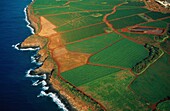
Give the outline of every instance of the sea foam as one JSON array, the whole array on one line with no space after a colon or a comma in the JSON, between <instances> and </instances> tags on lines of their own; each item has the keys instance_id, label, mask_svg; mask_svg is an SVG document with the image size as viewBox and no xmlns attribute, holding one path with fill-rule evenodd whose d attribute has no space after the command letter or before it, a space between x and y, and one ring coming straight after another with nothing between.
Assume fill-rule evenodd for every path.
<instances>
[{"instance_id":1,"label":"sea foam","mask_svg":"<svg viewBox=\"0 0 170 111\"><path fill-rule=\"evenodd\" d=\"M29 73L35 69L28 69L30 70L26 71L26 77L30 77L39 78L43 78L45 80L47 78L46 74L38 75L32 75Z\"/></svg>"},{"instance_id":2,"label":"sea foam","mask_svg":"<svg viewBox=\"0 0 170 111\"><path fill-rule=\"evenodd\" d=\"M21 43L16 43L18 44L14 45L11 46L17 50L24 51L35 51L41 49L39 47L35 48L19 48L19 47Z\"/></svg>"},{"instance_id":3,"label":"sea foam","mask_svg":"<svg viewBox=\"0 0 170 111\"><path fill-rule=\"evenodd\" d=\"M53 102L55 102L59 107L65 111L69 111L68 110L65 106L60 100L55 93L49 92L51 93L47 93L43 91L41 91L41 93L36 97L41 97L46 96L52 98Z\"/></svg>"},{"instance_id":4,"label":"sea foam","mask_svg":"<svg viewBox=\"0 0 170 111\"><path fill-rule=\"evenodd\" d=\"M27 5L24 9L25 17L25 21L27 22L27 26L30 30L32 34L35 34L35 32L34 28L31 27L30 25L31 25L28 19L27 13L27 9L28 7Z\"/></svg>"},{"instance_id":5,"label":"sea foam","mask_svg":"<svg viewBox=\"0 0 170 111\"><path fill-rule=\"evenodd\" d=\"M33 56L31 56L31 63L35 63L35 64L40 66L40 65L44 64L41 62L37 62L36 57L35 59L35 55Z\"/></svg>"},{"instance_id":6,"label":"sea foam","mask_svg":"<svg viewBox=\"0 0 170 111\"><path fill-rule=\"evenodd\" d=\"M35 81L32 85L33 86L37 86L41 84L42 86L42 88L44 91L49 89L49 86L45 86L47 85L47 82L44 80L40 81L39 80Z\"/></svg>"}]
</instances>

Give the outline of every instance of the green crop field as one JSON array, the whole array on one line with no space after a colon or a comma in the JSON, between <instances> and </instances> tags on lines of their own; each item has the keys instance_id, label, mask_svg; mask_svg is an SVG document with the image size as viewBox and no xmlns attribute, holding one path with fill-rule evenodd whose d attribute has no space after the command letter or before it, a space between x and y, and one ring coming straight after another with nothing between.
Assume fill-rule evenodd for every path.
<instances>
[{"instance_id":1,"label":"green crop field","mask_svg":"<svg viewBox=\"0 0 170 111\"><path fill-rule=\"evenodd\" d=\"M67 1L65 0L58 1L54 0L35 0L34 4L32 5L34 9L44 8L49 7L60 6L64 5Z\"/></svg>"},{"instance_id":2,"label":"green crop field","mask_svg":"<svg viewBox=\"0 0 170 111\"><path fill-rule=\"evenodd\" d=\"M125 1L123 0L114 0L114 2L109 0L85 0L82 2L80 3L88 4L92 4L96 6L101 5L106 6L104 5L109 6L114 6L123 2Z\"/></svg>"},{"instance_id":3,"label":"green crop field","mask_svg":"<svg viewBox=\"0 0 170 111\"><path fill-rule=\"evenodd\" d=\"M168 18L166 19L162 20L167 23L170 23L170 18Z\"/></svg>"},{"instance_id":4,"label":"green crop field","mask_svg":"<svg viewBox=\"0 0 170 111\"><path fill-rule=\"evenodd\" d=\"M83 10L105 10L110 9L113 7L110 5L102 5L88 4L84 4L80 2L72 2L70 5L73 7L79 8Z\"/></svg>"},{"instance_id":5,"label":"green crop field","mask_svg":"<svg viewBox=\"0 0 170 111\"><path fill-rule=\"evenodd\" d=\"M112 19L123 18L121 17L125 18L127 16L137 15L138 14L148 12L148 10L143 8L138 8L136 9L127 9L121 10L117 10L115 14L110 15L108 18L108 20L114 20Z\"/></svg>"},{"instance_id":6,"label":"green crop field","mask_svg":"<svg viewBox=\"0 0 170 111\"><path fill-rule=\"evenodd\" d=\"M129 37L136 38L134 39L138 38L143 39L143 38L147 40L150 40L148 42L152 41L153 40L154 40L155 35L149 34L138 34L134 33L122 32L123 34ZM148 39L146 39L146 38L147 38Z\"/></svg>"},{"instance_id":7,"label":"green crop field","mask_svg":"<svg viewBox=\"0 0 170 111\"><path fill-rule=\"evenodd\" d=\"M79 13L70 13L66 14L62 14L50 16L44 16L55 25L59 27L62 25L63 25L75 19L88 15L88 13L83 13L85 14Z\"/></svg>"},{"instance_id":8,"label":"green crop field","mask_svg":"<svg viewBox=\"0 0 170 111\"><path fill-rule=\"evenodd\" d=\"M127 3L117 8L120 9L129 9L136 8L134 9L139 8L141 8L146 5L145 4L144 2L137 2L132 0L131 2L131 0L127 0Z\"/></svg>"},{"instance_id":9,"label":"green crop field","mask_svg":"<svg viewBox=\"0 0 170 111\"><path fill-rule=\"evenodd\" d=\"M66 32L62 33L62 39L65 41L63 42L69 43L67 42L72 42L86 38L98 35L99 34L103 34L104 32L105 34L104 29L108 27L107 26L105 23L100 23L102 24L97 24L95 25L82 28Z\"/></svg>"},{"instance_id":10,"label":"green crop field","mask_svg":"<svg viewBox=\"0 0 170 111\"><path fill-rule=\"evenodd\" d=\"M145 14L147 15L153 19L158 19L170 16L168 13L154 12L149 12Z\"/></svg>"},{"instance_id":11,"label":"green crop field","mask_svg":"<svg viewBox=\"0 0 170 111\"><path fill-rule=\"evenodd\" d=\"M81 66L76 68L62 73L61 76L65 78L66 80L70 82L74 85L76 86L80 86L84 84L92 81L97 79L108 75L116 72L120 71L120 69L112 68L103 67L99 66L85 65L83 66Z\"/></svg>"},{"instance_id":12,"label":"green crop field","mask_svg":"<svg viewBox=\"0 0 170 111\"><path fill-rule=\"evenodd\" d=\"M165 55L155 63L147 70L140 76L135 80L131 86L131 87L138 95L142 96L148 100L149 102L153 103L160 102L158 101L162 100L168 96L169 96L170 92L170 86L169 88L170 83L169 79L170 69L170 62L168 61L170 56L166 55Z\"/></svg>"},{"instance_id":13,"label":"green crop field","mask_svg":"<svg viewBox=\"0 0 170 111\"><path fill-rule=\"evenodd\" d=\"M72 11L72 13L77 11L77 12L81 11L79 8L79 10L75 8L71 7L71 8L67 6L63 6L59 7L58 8L56 7L49 7L38 9L34 9L34 13L37 15L42 16L47 16L51 15L60 14L67 12L67 13L70 12L71 13Z\"/></svg>"},{"instance_id":14,"label":"green crop field","mask_svg":"<svg viewBox=\"0 0 170 111\"><path fill-rule=\"evenodd\" d=\"M66 24L60 26L56 29L59 33L60 32L66 31L78 28L85 26L86 26L98 23L103 22L103 19L104 15L112 11L110 9L109 11L105 11L91 12L81 13L82 16L76 17L72 20L70 20L70 17L68 22L66 22Z\"/></svg>"},{"instance_id":15,"label":"green crop field","mask_svg":"<svg viewBox=\"0 0 170 111\"><path fill-rule=\"evenodd\" d=\"M95 80L91 82L85 84L80 87L81 88L82 88L85 93L89 94L106 106L106 109L109 111L112 109L112 111L120 111L118 110L125 111L147 111L148 109L146 105L142 105L145 103L140 102L141 98L134 94L128 87L128 86L130 83L134 78L135 77L128 72L122 71L119 72L115 73L114 73Z\"/></svg>"},{"instance_id":16,"label":"green crop field","mask_svg":"<svg viewBox=\"0 0 170 111\"><path fill-rule=\"evenodd\" d=\"M112 45L112 46L94 55L90 58L90 62L98 64L103 64L111 66L121 66L126 68L130 68L132 67L138 62L142 60L147 56L148 56L148 51L141 45L139 45L133 42L126 39L124 39L117 43Z\"/></svg>"},{"instance_id":17,"label":"green crop field","mask_svg":"<svg viewBox=\"0 0 170 111\"><path fill-rule=\"evenodd\" d=\"M122 18L117 20L111 20L110 22L113 26L113 27L117 29L124 28L126 27L135 25L140 23L147 22L145 20L137 15L134 15L134 16Z\"/></svg>"},{"instance_id":18,"label":"green crop field","mask_svg":"<svg viewBox=\"0 0 170 111\"><path fill-rule=\"evenodd\" d=\"M148 26L160 28L166 28L167 27L167 23L163 21L152 21L154 22L150 22L146 23L140 25L143 26Z\"/></svg>"},{"instance_id":19,"label":"green crop field","mask_svg":"<svg viewBox=\"0 0 170 111\"><path fill-rule=\"evenodd\" d=\"M122 39L123 38L119 35L114 33L109 33L111 34L105 34L94 38L90 38L90 39L79 42L74 43L72 44L68 44L67 47L68 50L73 51L87 53L94 53L104 48L109 45L114 43ZM106 42L103 42L104 41Z\"/></svg>"}]
</instances>

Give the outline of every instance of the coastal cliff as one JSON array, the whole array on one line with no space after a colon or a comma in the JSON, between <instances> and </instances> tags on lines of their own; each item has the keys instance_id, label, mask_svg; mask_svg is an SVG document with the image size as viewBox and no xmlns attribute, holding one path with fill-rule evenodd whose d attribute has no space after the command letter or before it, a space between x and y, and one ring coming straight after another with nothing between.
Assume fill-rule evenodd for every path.
<instances>
[{"instance_id":1,"label":"coastal cliff","mask_svg":"<svg viewBox=\"0 0 170 111\"><path fill-rule=\"evenodd\" d=\"M47 80L48 83L57 91L59 91L59 94L62 95L62 98L60 98L62 102L66 103L66 107L71 111L77 111L75 110L82 111L86 111L90 109L95 109L95 107L91 104L87 103L81 99L83 97L78 97L74 94L67 88L65 87L68 87L68 84L64 81L59 78L61 77L56 77L57 74L58 76L58 65L55 61L54 63L53 53L54 55L53 49L56 53L55 47L57 50L57 52L59 56L64 56L60 54L65 54L67 57L75 55L74 53L71 53L67 51L64 52L57 48L63 46L60 39L59 35L56 34L58 33L52 29L57 28L43 17L35 17L32 11L30 11L31 9L31 4L27 9L27 14L31 27L33 27L35 30L35 34L30 36L27 38L21 43L19 48L23 49L26 48L40 48L40 51L39 49L36 56L38 57L38 58L36 62L41 62L42 64L41 66L31 72L32 75L41 75L45 73L49 77ZM87 58L89 55L76 54L76 55L80 55L85 60L84 63L86 62ZM71 61L75 64L82 65L79 63L74 63L74 61ZM67 62L63 61L63 63L67 63L68 60L66 58ZM59 36L59 39L55 39L57 35L58 38ZM62 60L65 59L64 57ZM34 2L30 3L33 4L33 3ZM58 59L61 60L61 59L62 58ZM67 69L68 68L64 69L67 70ZM77 65L73 66L74 67Z\"/></svg>"}]
</instances>

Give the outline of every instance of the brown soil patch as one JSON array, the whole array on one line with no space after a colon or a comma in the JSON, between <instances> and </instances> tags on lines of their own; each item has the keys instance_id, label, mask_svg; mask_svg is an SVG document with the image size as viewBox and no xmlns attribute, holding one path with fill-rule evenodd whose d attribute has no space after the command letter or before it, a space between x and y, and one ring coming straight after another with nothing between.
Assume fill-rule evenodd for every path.
<instances>
[{"instance_id":1,"label":"brown soil patch","mask_svg":"<svg viewBox=\"0 0 170 111\"><path fill-rule=\"evenodd\" d=\"M52 54L55 56L54 59L56 61L58 61L58 63L60 70L61 73L72 69L83 65L86 64L88 59L90 55L88 54L76 53L67 51L65 48L63 48L59 50L61 51L59 52L55 52L54 50L54 53L57 53L56 56L54 55L56 54ZM58 55L59 53L59 57Z\"/></svg>"},{"instance_id":2,"label":"brown soil patch","mask_svg":"<svg viewBox=\"0 0 170 111\"><path fill-rule=\"evenodd\" d=\"M67 71L69 70L83 65L86 64L87 61L89 57L89 54L78 53L72 52L67 50L64 45L60 34L53 30L53 29L57 27L54 25L46 19L44 17L40 17L41 21L42 28L39 34L40 36L44 36L49 39L48 46L48 48L50 52L52 57L57 64L60 71L61 72Z\"/></svg>"},{"instance_id":3,"label":"brown soil patch","mask_svg":"<svg viewBox=\"0 0 170 111\"><path fill-rule=\"evenodd\" d=\"M50 38L50 40L48 46L49 49L52 50L58 47L64 47L63 42L62 44L62 40L59 34L57 34L53 36L48 37Z\"/></svg>"},{"instance_id":4,"label":"brown soil patch","mask_svg":"<svg viewBox=\"0 0 170 111\"><path fill-rule=\"evenodd\" d=\"M39 33L40 36L47 36L45 37L58 33L52 29L55 29L57 27L43 17L41 15L40 19L41 25L41 29Z\"/></svg>"}]
</instances>

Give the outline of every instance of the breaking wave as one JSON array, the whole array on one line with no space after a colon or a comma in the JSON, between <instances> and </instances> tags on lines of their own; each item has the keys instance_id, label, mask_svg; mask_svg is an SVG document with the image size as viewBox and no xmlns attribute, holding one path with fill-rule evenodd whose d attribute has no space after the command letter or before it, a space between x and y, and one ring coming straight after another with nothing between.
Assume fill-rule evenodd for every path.
<instances>
[{"instance_id":1,"label":"breaking wave","mask_svg":"<svg viewBox=\"0 0 170 111\"><path fill-rule=\"evenodd\" d=\"M41 49L39 47L35 48L19 48L19 47L21 43L16 43L18 44L14 45L11 46L17 50L24 51L35 51Z\"/></svg>"},{"instance_id":2,"label":"breaking wave","mask_svg":"<svg viewBox=\"0 0 170 111\"><path fill-rule=\"evenodd\" d=\"M35 55L33 56L31 56L31 63L35 63L37 65L42 65L44 63L40 62L37 62Z\"/></svg>"},{"instance_id":3,"label":"breaking wave","mask_svg":"<svg viewBox=\"0 0 170 111\"><path fill-rule=\"evenodd\" d=\"M26 77L41 78L43 78L45 80L47 78L46 74L40 75L31 75L31 71L35 70L33 69L28 69L30 70L26 71Z\"/></svg>"},{"instance_id":4,"label":"breaking wave","mask_svg":"<svg viewBox=\"0 0 170 111\"><path fill-rule=\"evenodd\" d=\"M30 25L31 25L28 19L27 13L27 9L28 7L27 5L24 9L25 17L25 21L27 22L27 26L30 30L32 34L35 34L35 32L34 28L31 27ZM32 0L32 1L33 1L34 0Z\"/></svg>"},{"instance_id":5,"label":"breaking wave","mask_svg":"<svg viewBox=\"0 0 170 111\"><path fill-rule=\"evenodd\" d=\"M39 95L36 97L41 97L46 96L52 98L53 102L54 102L61 108L65 111L68 111L65 106L60 100L56 94L51 92L49 93L47 93L43 91L41 91Z\"/></svg>"}]
</instances>

